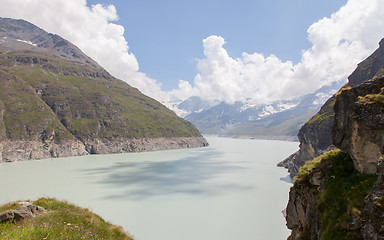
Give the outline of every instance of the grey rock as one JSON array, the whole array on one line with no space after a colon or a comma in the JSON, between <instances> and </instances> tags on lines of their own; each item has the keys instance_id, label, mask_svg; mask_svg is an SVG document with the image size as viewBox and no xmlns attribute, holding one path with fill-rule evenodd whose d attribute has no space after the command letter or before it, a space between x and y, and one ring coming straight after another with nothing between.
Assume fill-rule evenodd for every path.
<instances>
[{"instance_id":1,"label":"grey rock","mask_svg":"<svg viewBox=\"0 0 384 240\"><path fill-rule=\"evenodd\" d=\"M378 179L369 195L365 199L364 206L361 219L359 219L360 223L361 231L364 240L384 240L384 227L383 229L384 223L384 179L383 177L384 163L382 160L379 165L379 170L381 173L378 178Z\"/></svg>"},{"instance_id":2,"label":"grey rock","mask_svg":"<svg viewBox=\"0 0 384 240\"><path fill-rule=\"evenodd\" d=\"M22 140L10 140L0 141L0 162L11 162L29 160L52 158L60 157L79 156L90 154L109 154L133 152L143 152L175 149L204 147L209 145L206 139L202 137L174 137L172 138L149 138L137 139L125 138L103 139L92 139L84 140L84 143L78 140L64 140L60 142L46 142Z\"/></svg>"},{"instance_id":3,"label":"grey rock","mask_svg":"<svg viewBox=\"0 0 384 240\"><path fill-rule=\"evenodd\" d=\"M289 194L289 201L287 207L287 215L286 217L287 227L292 230L291 236L287 239L291 240L312 239L320 239L321 234L321 230L320 217L316 209L316 198L314 193L312 189L308 188L292 187Z\"/></svg>"},{"instance_id":4,"label":"grey rock","mask_svg":"<svg viewBox=\"0 0 384 240\"><path fill-rule=\"evenodd\" d=\"M87 155L84 144L80 140L75 139L73 140L63 140L59 142L45 142L29 140L6 140L0 141L0 162L12 162L19 161L40 159L61 157L78 156Z\"/></svg>"},{"instance_id":5,"label":"grey rock","mask_svg":"<svg viewBox=\"0 0 384 240\"><path fill-rule=\"evenodd\" d=\"M377 78L366 82L356 87L342 91L338 96L335 105L335 116L332 134L333 143L342 150L347 153L353 158L355 167L359 172L371 174L378 173L378 164L384 152L384 102L371 100L364 97L368 94L379 94L384 86L384 78Z\"/></svg>"},{"instance_id":6,"label":"grey rock","mask_svg":"<svg viewBox=\"0 0 384 240\"><path fill-rule=\"evenodd\" d=\"M26 202L21 202L23 203L18 203L22 206L21 207L15 210L13 210L0 214L0 223L11 221L16 221L16 222L29 218L33 217L39 214L45 213L45 209L39 206Z\"/></svg>"},{"instance_id":7,"label":"grey rock","mask_svg":"<svg viewBox=\"0 0 384 240\"><path fill-rule=\"evenodd\" d=\"M114 153L137 152L146 152L151 151L166 150L186 148L192 148L208 146L208 143L205 138L201 137L174 137L170 138L153 138L131 139L125 138L103 139L94 139L84 140L85 146L88 152L92 154L109 154Z\"/></svg>"}]
</instances>

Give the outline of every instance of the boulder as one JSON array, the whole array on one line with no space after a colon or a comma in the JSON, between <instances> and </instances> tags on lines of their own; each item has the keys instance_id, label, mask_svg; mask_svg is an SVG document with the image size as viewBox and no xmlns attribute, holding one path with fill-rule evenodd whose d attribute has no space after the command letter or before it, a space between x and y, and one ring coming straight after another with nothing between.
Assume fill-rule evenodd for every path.
<instances>
[{"instance_id":1,"label":"boulder","mask_svg":"<svg viewBox=\"0 0 384 240\"><path fill-rule=\"evenodd\" d=\"M36 215L41 214L45 212L45 209L41 207L28 202L20 202L18 203L21 207L15 210L13 210L0 214L0 223L12 221L21 221L27 218L30 218L35 216Z\"/></svg>"}]
</instances>

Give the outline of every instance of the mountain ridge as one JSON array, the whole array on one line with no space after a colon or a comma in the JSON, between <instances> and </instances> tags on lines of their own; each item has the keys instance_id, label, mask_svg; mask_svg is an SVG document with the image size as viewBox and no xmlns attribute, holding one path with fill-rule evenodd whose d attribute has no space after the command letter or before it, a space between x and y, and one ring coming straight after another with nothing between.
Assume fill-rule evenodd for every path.
<instances>
[{"instance_id":1,"label":"mountain ridge","mask_svg":"<svg viewBox=\"0 0 384 240\"><path fill-rule=\"evenodd\" d=\"M181 110L184 114L190 112L184 118L190 121L204 134L211 134L228 137L251 138L274 139L294 141L298 140L297 135L301 126L315 114L320 108L324 101L338 90L343 83L333 83L335 84L323 87L313 93L301 96L291 100L284 100L266 104L252 104L252 99L245 103L239 102L232 104L221 103L206 101L196 97L192 97L178 104L178 110Z\"/></svg>"}]
</instances>

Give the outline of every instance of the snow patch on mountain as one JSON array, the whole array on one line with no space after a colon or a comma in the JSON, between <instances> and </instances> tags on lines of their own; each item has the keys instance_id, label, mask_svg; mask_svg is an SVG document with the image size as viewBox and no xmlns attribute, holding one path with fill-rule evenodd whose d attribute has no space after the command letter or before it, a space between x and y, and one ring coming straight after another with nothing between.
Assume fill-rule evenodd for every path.
<instances>
[{"instance_id":1,"label":"snow patch on mountain","mask_svg":"<svg viewBox=\"0 0 384 240\"><path fill-rule=\"evenodd\" d=\"M16 41L28 44L36 47L38 45L33 43L34 42L19 39L16 39Z\"/></svg>"}]
</instances>

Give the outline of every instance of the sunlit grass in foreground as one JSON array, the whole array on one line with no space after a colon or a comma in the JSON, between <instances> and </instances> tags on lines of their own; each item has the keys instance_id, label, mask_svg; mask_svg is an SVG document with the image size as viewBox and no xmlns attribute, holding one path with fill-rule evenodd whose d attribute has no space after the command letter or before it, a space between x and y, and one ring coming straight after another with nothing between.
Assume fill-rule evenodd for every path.
<instances>
[{"instance_id":1,"label":"sunlit grass in foreground","mask_svg":"<svg viewBox=\"0 0 384 240\"><path fill-rule=\"evenodd\" d=\"M78 207L72 204L54 199L42 198L38 200L30 203L45 208L46 213L18 222L8 222L0 224L0 239L23 239L27 240L38 239L111 239L133 240L121 227L113 225L105 221L100 217L86 209ZM17 204L13 203L9 203L0 207L0 213L6 212L17 208Z\"/></svg>"}]
</instances>

